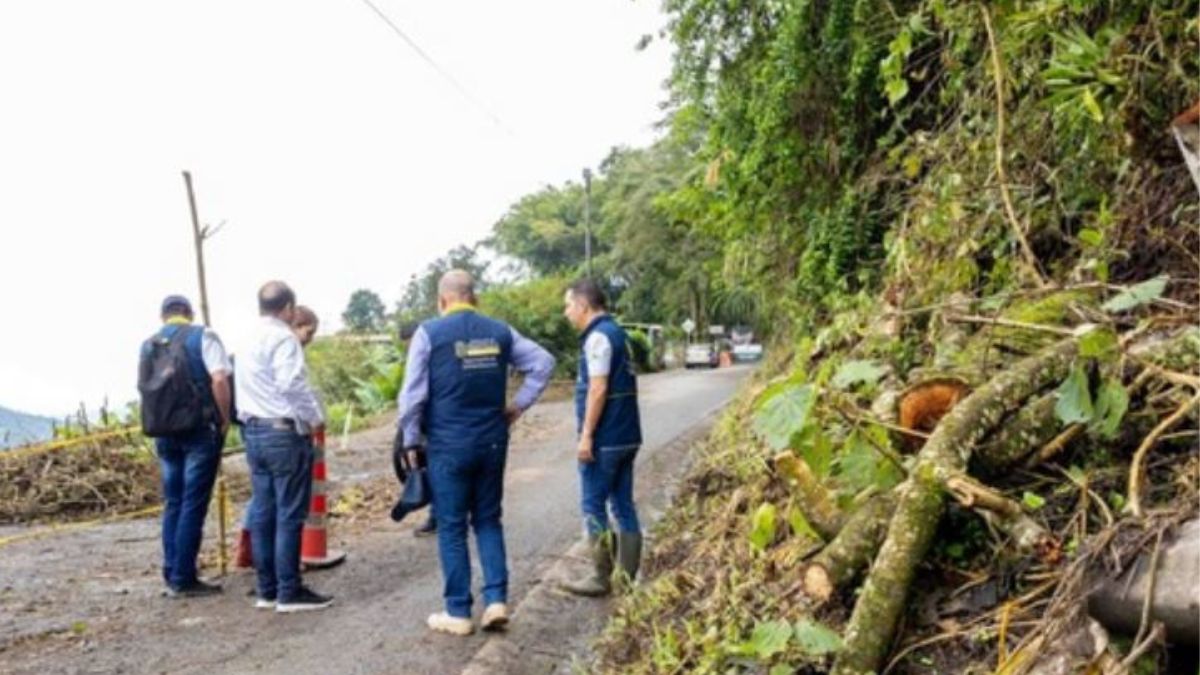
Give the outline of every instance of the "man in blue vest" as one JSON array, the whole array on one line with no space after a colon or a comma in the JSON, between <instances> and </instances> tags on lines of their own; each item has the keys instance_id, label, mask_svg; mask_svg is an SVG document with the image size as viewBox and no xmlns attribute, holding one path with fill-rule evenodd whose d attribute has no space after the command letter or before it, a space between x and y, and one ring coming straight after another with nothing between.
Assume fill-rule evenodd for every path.
<instances>
[{"instance_id":1,"label":"man in blue vest","mask_svg":"<svg viewBox=\"0 0 1200 675\"><path fill-rule=\"evenodd\" d=\"M221 592L221 586L206 583L198 578L196 561L202 540L203 528L231 414L230 360L219 338L209 329L192 325L194 314L189 301L181 295L170 295L161 304L162 329L142 344L142 370L151 367L147 361L156 344L182 340L188 371L197 399L191 404L199 407L194 427L155 437L156 450L161 464L164 504L162 520L163 575L171 597L196 597L212 595ZM153 414L151 401L143 399L143 414ZM172 401L157 399L153 402L161 407L171 407Z\"/></svg>"},{"instance_id":2,"label":"man in blue vest","mask_svg":"<svg viewBox=\"0 0 1200 675\"><path fill-rule=\"evenodd\" d=\"M591 573L584 578L564 584L566 591L585 596L602 596L611 593L614 545L607 512L610 506L617 525L615 553L623 579L631 582L638 572L642 546L642 536L633 497L634 462L642 440L636 382L627 334L607 312L607 298L596 282L584 279L573 283L565 293L565 316L580 333L581 352L575 394L576 413L579 433L578 455L581 484L581 504L593 565Z\"/></svg>"},{"instance_id":3,"label":"man in blue vest","mask_svg":"<svg viewBox=\"0 0 1200 675\"><path fill-rule=\"evenodd\" d=\"M423 323L413 335L408 354L398 420L404 450L426 453L431 487L436 500L437 539L444 584L445 611L430 615L426 624L434 631L468 636L474 628L471 618L471 571L467 539L468 519L475 534L483 575L482 593L485 607L480 626L485 630L500 629L507 624L508 575L501 517L501 504L510 425L539 398L549 381L556 361L548 352L507 325L477 313L473 276L462 270L449 270L438 283L439 318ZM511 405L506 405L507 380L510 366L526 376Z\"/></svg>"}]
</instances>

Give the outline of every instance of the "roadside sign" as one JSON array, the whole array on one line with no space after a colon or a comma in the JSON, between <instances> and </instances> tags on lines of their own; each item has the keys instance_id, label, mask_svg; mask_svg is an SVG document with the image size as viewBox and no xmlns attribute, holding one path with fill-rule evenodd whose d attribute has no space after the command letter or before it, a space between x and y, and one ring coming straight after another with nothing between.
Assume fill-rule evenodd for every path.
<instances>
[{"instance_id":1,"label":"roadside sign","mask_svg":"<svg viewBox=\"0 0 1200 675\"><path fill-rule=\"evenodd\" d=\"M690 334L694 332L696 325L694 321L689 318L684 321L681 326L685 333Z\"/></svg>"}]
</instances>

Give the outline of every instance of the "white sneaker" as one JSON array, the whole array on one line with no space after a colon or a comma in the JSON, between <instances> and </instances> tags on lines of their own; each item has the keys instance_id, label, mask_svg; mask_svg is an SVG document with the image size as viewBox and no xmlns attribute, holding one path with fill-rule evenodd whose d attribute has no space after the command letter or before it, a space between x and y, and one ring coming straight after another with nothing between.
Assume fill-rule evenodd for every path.
<instances>
[{"instance_id":1,"label":"white sneaker","mask_svg":"<svg viewBox=\"0 0 1200 675\"><path fill-rule=\"evenodd\" d=\"M429 616L427 620L427 625L432 631L446 633L458 636L468 636L473 632L474 628L470 619L450 616L445 612L439 612Z\"/></svg>"},{"instance_id":2,"label":"white sneaker","mask_svg":"<svg viewBox=\"0 0 1200 675\"><path fill-rule=\"evenodd\" d=\"M256 598L254 605L254 609L267 610L275 609L277 604L275 600L260 598Z\"/></svg>"},{"instance_id":3,"label":"white sneaker","mask_svg":"<svg viewBox=\"0 0 1200 675\"><path fill-rule=\"evenodd\" d=\"M509 618L506 604L498 602L489 604L484 611L481 622L481 629L487 631L503 630L509 622Z\"/></svg>"}]
</instances>

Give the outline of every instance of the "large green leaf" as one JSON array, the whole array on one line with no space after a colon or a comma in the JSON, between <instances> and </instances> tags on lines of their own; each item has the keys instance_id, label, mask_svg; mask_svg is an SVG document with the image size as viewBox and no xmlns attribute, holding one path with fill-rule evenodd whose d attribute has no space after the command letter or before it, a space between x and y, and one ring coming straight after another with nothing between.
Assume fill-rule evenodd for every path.
<instances>
[{"instance_id":1,"label":"large green leaf","mask_svg":"<svg viewBox=\"0 0 1200 675\"><path fill-rule=\"evenodd\" d=\"M768 659L786 650L793 635L793 628L789 622L779 620L757 624L747 645L749 651L763 660Z\"/></svg>"},{"instance_id":2,"label":"large green leaf","mask_svg":"<svg viewBox=\"0 0 1200 675\"><path fill-rule=\"evenodd\" d=\"M1101 385L1097 393L1093 418L1091 427L1094 433L1105 439L1113 439L1127 410L1129 402L1129 396L1125 389L1119 381L1113 378L1107 378Z\"/></svg>"},{"instance_id":3,"label":"large green leaf","mask_svg":"<svg viewBox=\"0 0 1200 675\"><path fill-rule=\"evenodd\" d=\"M770 503L764 503L758 507L751 519L751 531L749 537L751 546L754 550L763 551L776 537L776 521L777 511L775 506Z\"/></svg>"},{"instance_id":4,"label":"large green leaf","mask_svg":"<svg viewBox=\"0 0 1200 675\"><path fill-rule=\"evenodd\" d=\"M852 360L844 363L839 369L831 382L834 387L840 389L847 389L857 384L864 383L870 385L875 383L887 372L885 368L870 360Z\"/></svg>"},{"instance_id":5,"label":"large green leaf","mask_svg":"<svg viewBox=\"0 0 1200 675\"><path fill-rule=\"evenodd\" d=\"M1065 424L1090 422L1094 414L1094 409L1089 389L1087 376L1082 367L1077 365L1072 368L1068 377L1056 390L1057 398L1055 409L1058 419Z\"/></svg>"},{"instance_id":6,"label":"large green leaf","mask_svg":"<svg viewBox=\"0 0 1200 675\"><path fill-rule=\"evenodd\" d=\"M1162 295L1170 277L1163 275L1127 288L1119 294L1105 302L1102 307L1106 312L1117 313L1134 308L1158 298Z\"/></svg>"},{"instance_id":7,"label":"large green leaf","mask_svg":"<svg viewBox=\"0 0 1200 675\"><path fill-rule=\"evenodd\" d=\"M794 636L798 645L803 652L812 656L823 656L841 649L842 643L840 635L822 623L808 619L803 619L796 623L794 630Z\"/></svg>"},{"instance_id":8,"label":"large green leaf","mask_svg":"<svg viewBox=\"0 0 1200 675\"><path fill-rule=\"evenodd\" d=\"M879 449L873 446L872 441L880 442L877 434L868 439L867 434L871 434L870 430L857 429L848 435L835 461L838 471L838 479L849 493L856 493L873 486L884 488L890 487L899 482L902 477L896 466L881 453Z\"/></svg>"},{"instance_id":9,"label":"large green leaf","mask_svg":"<svg viewBox=\"0 0 1200 675\"><path fill-rule=\"evenodd\" d=\"M767 443L772 449L778 451L789 447L792 437L804 428L815 399L815 389L810 385L793 383L780 388L759 404L759 408L754 417L754 429Z\"/></svg>"},{"instance_id":10,"label":"large green leaf","mask_svg":"<svg viewBox=\"0 0 1200 675\"><path fill-rule=\"evenodd\" d=\"M808 425L801 433L792 439L793 449L798 451L801 457L809 466L816 477L823 478L829 474L833 453L833 443L818 425Z\"/></svg>"}]
</instances>

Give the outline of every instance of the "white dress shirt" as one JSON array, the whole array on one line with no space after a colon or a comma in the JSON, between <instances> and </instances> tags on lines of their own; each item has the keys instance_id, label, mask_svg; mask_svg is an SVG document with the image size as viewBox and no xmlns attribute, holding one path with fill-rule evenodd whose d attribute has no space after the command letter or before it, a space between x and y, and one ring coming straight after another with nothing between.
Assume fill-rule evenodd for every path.
<instances>
[{"instance_id":1,"label":"white dress shirt","mask_svg":"<svg viewBox=\"0 0 1200 675\"><path fill-rule=\"evenodd\" d=\"M263 418L286 418L294 420L302 428L310 428L324 422L319 400L308 382L304 355L301 345L288 324L274 317L263 317L253 338L238 354L235 388L239 417L243 422L252 417Z\"/></svg>"}]
</instances>

